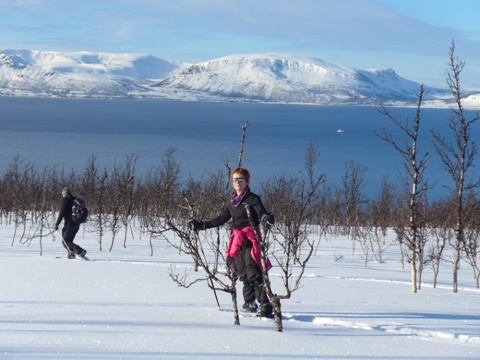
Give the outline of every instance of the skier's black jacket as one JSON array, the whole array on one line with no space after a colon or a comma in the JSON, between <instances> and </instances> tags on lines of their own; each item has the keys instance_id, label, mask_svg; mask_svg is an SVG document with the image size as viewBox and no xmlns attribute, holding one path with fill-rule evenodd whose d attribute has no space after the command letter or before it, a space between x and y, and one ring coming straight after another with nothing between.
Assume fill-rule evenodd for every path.
<instances>
[{"instance_id":1,"label":"skier's black jacket","mask_svg":"<svg viewBox=\"0 0 480 360\"><path fill-rule=\"evenodd\" d=\"M270 216L270 215L265 208L259 196L249 191L242 200L242 202L237 206L235 206L229 202L217 217L207 221L200 222L199 227L201 229L207 229L221 226L231 219L233 223L232 225L234 229L242 229L250 225L245 206L246 203L250 206L252 218L255 225L257 226L260 224L260 220L265 216Z\"/></svg>"},{"instance_id":2,"label":"skier's black jacket","mask_svg":"<svg viewBox=\"0 0 480 360\"><path fill-rule=\"evenodd\" d=\"M68 196L62 198L58 217L55 225L58 227L63 219L65 219L65 224L72 221L72 210L74 197L72 195L68 195Z\"/></svg>"}]
</instances>

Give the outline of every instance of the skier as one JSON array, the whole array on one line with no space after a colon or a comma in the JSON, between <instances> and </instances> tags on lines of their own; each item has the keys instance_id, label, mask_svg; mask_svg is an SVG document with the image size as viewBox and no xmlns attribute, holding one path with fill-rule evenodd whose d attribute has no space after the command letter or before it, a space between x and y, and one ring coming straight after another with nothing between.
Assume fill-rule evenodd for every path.
<instances>
[{"instance_id":1,"label":"skier","mask_svg":"<svg viewBox=\"0 0 480 360\"><path fill-rule=\"evenodd\" d=\"M252 228L244 205L249 204L253 220L257 229L261 221L271 226L275 223L274 216L266 210L259 196L251 192L249 187L250 179L250 172L243 168L236 168L232 174L232 186L234 190L229 202L216 218L204 221L191 220L190 224L195 231L208 229L221 226L231 219L233 228L226 252L227 264L231 270L235 272L243 283L244 311L255 312L257 308L256 299L260 305L256 316L273 318L273 309L263 288L263 279L261 267L261 251L255 237L255 232ZM267 260L267 270L271 269L271 262Z\"/></svg>"},{"instance_id":2,"label":"skier","mask_svg":"<svg viewBox=\"0 0 480 360\"><path fill-rule=\"evenodd\" d=\"M72 220L72 210L73 202L75 198L68 187L64 187L62 190L62 199L58 216L57 220L55 224L55 230L58 230L60 224L63 218L64 222L64 226L62 230L63 245L68 252L68 259L74 259L78 257L84 258L87 252L82 248L73 242L76 235L79 230L80 224L76 223Z\"/></svg>"}]
</instances>

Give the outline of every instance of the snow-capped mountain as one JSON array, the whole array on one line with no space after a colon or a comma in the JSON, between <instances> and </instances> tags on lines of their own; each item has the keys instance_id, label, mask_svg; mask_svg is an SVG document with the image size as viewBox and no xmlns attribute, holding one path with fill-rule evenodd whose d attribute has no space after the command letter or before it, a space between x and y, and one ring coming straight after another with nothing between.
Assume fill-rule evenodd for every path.
<instances>
[{"instance_id":1,"label":"snow-capped mountain","mask_svg":"<svg viewBox=\"0 0 480 360\"><path fill-rule=\"evenodd\" d=\"M198 64L191 65L177 71L157 85L163 87L193 90L232 99L246 99L267 102L291 103L326 104L370 104L395 101L402 102L411 102L416 100L420 84L404 79L397 75L393 69L379 70L359 70L328 63L318 59L293 56L284 56L276 54L264 54L260 55L229 56ZM432 94L444 93L440 90L430 89Z\"/></svg>"},{"instance_id":2,"label":"snow-capped mountain","mask_svg":"<svg viewBox=\"0 0 480 360\"><path fill-rule=\"evenodd\" d=\"M208 101L253 101L260 102L329 105L376 105L381 102L399 105L415 105L420 84L400 77L393 69L377 70L360 70L328 63L319 59L277 54L243 55L228 56L196 64L187 64L165 60L147 55L95 53L89 52L64 53L23 50L2 50L0 54L0 95L19 96L76 97L117 98L155 98L175 100ZM425 100L435 101L435 106L444 106L452 96L445 89L426 88ZM479 103L478 93L470 102L474 104Z\"/></svg>"},{"instance_id":3,"label":"snow-capped mountain","mask_svg":"<svg viewBox=\"0 0 480 360\"><path fill-rule=\"evenodd\" d=\"M180 65L153 56L126 54L111 54L84 52L72 53L65 53L22 50L2 50L0 54L0 95L27 96L78 97L98 97L105 98L132 97L131 93L142 92L142 88L149 85L149 79L163 79Z\"/></svg>"}]
</instances>

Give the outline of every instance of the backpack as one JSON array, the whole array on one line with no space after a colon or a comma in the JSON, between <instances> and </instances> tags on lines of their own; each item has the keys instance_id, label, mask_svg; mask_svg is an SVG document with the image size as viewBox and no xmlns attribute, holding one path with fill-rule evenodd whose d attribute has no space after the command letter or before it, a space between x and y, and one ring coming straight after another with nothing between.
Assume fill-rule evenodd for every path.
<instances>
[{"instance_id":1,"label":"backpack","mask_svg":"<svg viewBox=\"0 0 480 360\"><path fill-rule=\"evenodd\" d=\"M79 224L85 223L87 220L88 214L88 210L86 204L86 203L83 199L79 198L74 198L73 202L72 211L72 221Z\"/></svg>"}]
</instances>

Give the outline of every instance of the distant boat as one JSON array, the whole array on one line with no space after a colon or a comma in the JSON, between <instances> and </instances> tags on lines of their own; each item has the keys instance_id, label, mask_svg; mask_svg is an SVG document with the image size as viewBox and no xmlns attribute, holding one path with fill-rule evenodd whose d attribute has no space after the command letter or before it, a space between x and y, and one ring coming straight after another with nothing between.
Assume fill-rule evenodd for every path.
<instances>
[{"instance_id":1,"label":"distant boat","mask_svg":"<svg viewBox=\"0 0 480 360\"><path fill-rule=\"evenodd\" d=\"M337 133L344 133L344 130L343 129L339 129L338 128Z\"/></svg>"}]
</instances>

